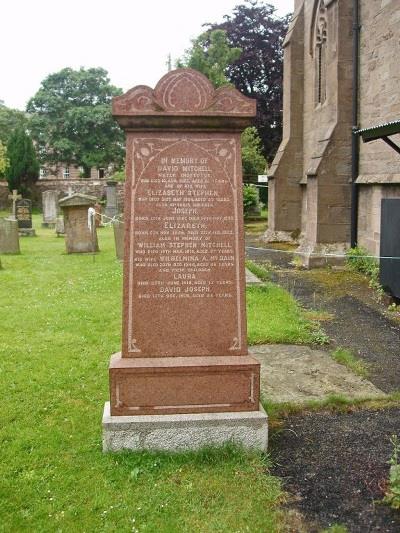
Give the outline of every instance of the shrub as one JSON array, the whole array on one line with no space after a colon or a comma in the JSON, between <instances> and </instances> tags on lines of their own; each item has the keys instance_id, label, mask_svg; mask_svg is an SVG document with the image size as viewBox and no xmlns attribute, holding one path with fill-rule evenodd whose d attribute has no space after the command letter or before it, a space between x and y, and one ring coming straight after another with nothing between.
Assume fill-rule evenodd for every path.
<instances>
[{"instance_id":1,"label":"shrub","mask_svg":"<svg viewBox=\"0 0 400 533\"><path fill-rule=\"evenodd\" d=\"M391 442L393 446L393 452L391 457L389 461L390 466L389 483L389 489L384 499L384 502L389 504L392 507L396 509L400 509L400 465L399 461L400 449L400 444L397 435L392 435Z\"/></svg>"},{"instance_id":2,"label":"shrub","mask_svg":"<svg viewBox=\"0 0 400 533\"><path fill-rule=\"evenodd\" d=\"M371 288L377 290L382 296L383 290L379 281L379 263L367 250L362 247L355 247L350 249L346 252L347 260L347 264L353 269L367 276L370 280L369 284Z\"/></svg>"},{"instance_id":3,"label":"shrub","mask_svg":"<svg viewBox=\"0 0 400 533\"><path fill-rule=\"evenodd\" d=\"M119 181L117 182L122 182L126 180L125 172L124 170L120 170L115 172L111 175L109 179L112 180Z\"/></svg>"},{"instance_id":4,"label":"shrub","mask_svg":"<svg viewBox=\"0 0 400 533\"><path fill-rule=\"evenodd\" d=\"M244 215L247 216L257 213L260 209L260 205L258 192L256 186L249 184L251 185L244 185L243 190L243 203Z\"/></svg>"}]
</instances>

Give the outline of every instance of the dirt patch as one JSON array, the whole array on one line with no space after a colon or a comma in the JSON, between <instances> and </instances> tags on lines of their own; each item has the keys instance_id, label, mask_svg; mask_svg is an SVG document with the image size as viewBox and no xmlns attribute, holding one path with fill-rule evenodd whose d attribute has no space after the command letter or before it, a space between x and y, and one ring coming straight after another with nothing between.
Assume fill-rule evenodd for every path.
<instances>
[{"instance_id":1,"label":"dirt patch","mask_svg":"<svg viewBox=\"0 0 400 533\"><path fill-rule=\"evenodd\" d=\"M285 420L283 429L272 434L270 441L270 450L275 465L271 472L281 477L284 483L284 488L293 495L295 505L312 524L316 522L318 526L310 525L310 533L316 532L335 523L344 524L351 533L364 533L375 532L396 533L400 532L400 513L378 502L383 498L389 471L388 461L392 451L389 438L394 434L399 435L400 419L400 408L392 408L378 411L358 411L351 413L309 413L298 416L292 416Z\"/></svg>"},{"instance_id":2,"label":"dirt patch","mask_svg":"<svg viewBox=\"0 0 400 533\"><path fill-rule=\"evenodd\" d=\"M394 321L387 315L385 306L373 298L374 293L368 286L364 279L360 279L352 273L338 273L326 271L322 282L321 273L315 274L299 271L277 270L272 273L273 280L288 290L305 308L322 310L331 314L332 319L324 321L322 328L331 339L332 346L340 346L351 349L355 355L359 357L367 363L369 367L370 381L383 391L388 393L400 390L400 324Z\"/></svg>"},{"instance_id":3,"label":"dirt patch","mask_svg":"<svg viewBox=\"0 0 400 533\"><path fill-rule=\"evenodd\" d=\"M335 362L327 353L320 350L314 350L307 346L285 345L258 345L250 347L249 352L261 362L261 392L265 398L276 403L291 402L296 404L316 400L323 400L333 395L340 395L350 399L380 398L385 397L384 393L367 380L356 375L344 366Z\"/></svg>"},{"instance_id":4,"label":"dirt patch","mask_svg":"<svg viewBox=\"0 0 400 533\"><path fill-rule=\"evenodd\" d=\"M400 324L396 319L396 314L388 312L387 302L378 301L377 294L369 287L366 278L356 272L334 269L296 270L291 262L294 256L290 253L265 249L265 244L254 238L246 237L246 256L260 264L273 265L271 279L290 292L304 308L329 314L333 318L323 321L322 328L331 339L331 345L326 349L332 349L338 346L347 348L367 363L369 368L369 379L377 387L387 393L400 391Z\"/></svg>"}]
</instances>

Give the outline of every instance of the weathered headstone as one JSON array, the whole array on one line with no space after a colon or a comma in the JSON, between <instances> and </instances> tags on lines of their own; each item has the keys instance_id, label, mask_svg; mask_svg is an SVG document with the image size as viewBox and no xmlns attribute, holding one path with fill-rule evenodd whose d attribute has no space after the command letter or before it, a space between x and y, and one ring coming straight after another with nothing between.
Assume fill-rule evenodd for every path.
<instances>
[{"instance_id":1,"label":"weathered headstone","mask_svg":"<svg viewBox=\"0 0 400 533\"><path fill-rule=\"evenodd\" d=\"M42 193L42 204L43 218L42 227L54 228L55 226L58 214L58 191L53 190L49 190Z\"/></svg>"},{"instance_id":2,"label":"weathered headstone","mask_svg":"<svg viewBox=\"0 0 400 533\"><path fill-rule=\"evenodd\" d=\"M117 193L117 182L112 180L107 181L106 192L106 202L105 215L111 219L118 214Z\"/></svg>"},{"instance_id":3,"label":"weathered headstone","mask_svg":"<svg viewBox=\"0 0 400 533\"><path fill-rule=\"evenodd\" d=\"M18 224L16 220L9 218L0 218L0 254L16 254L20 253L19 238L18 228Z\"/></svg>"},{"instance_id":4,"label":"weathered headstone","mask_svg":"<svg viewBox=\"0 0 400 533\"><path fill-rule=\"evenodd\" d=\"M90 223L88 215L89 208L94 208L97 199L94 197L78 193L59 199L59 206L63 209L65 229L65 238L67 253L81 253L96 252L99 250L98 245L96 227L95 223Z\"/></svg>"},{"instance_id":5,"label":"weathered headstone","mask_svg":"<svg viewBox=\"0 0 400 533\"><path fill-rule=\"evenodd\" d=\"M95 212L95 220L96 226L97 228L102 226L102 206L97 200L94 206Z\"/></svg>"},{"instance_id":6,"label":"weathered headstone","mask_svg":"<svg viewBox=\"0 0 400 533\"><path fill-rule=\"evenodd\" d=\"M106 404L103 420L105 450L148 448L170 449L191 448L234 440L248 446L265 449L267 441L267 418L259 403L260 363L248 355L246 333L245 283L240 134L255 115L255 103L229 86L215 90L204 75L190 69L179 69L164 76L154 90L140 85L113 100L113 114L126 133L126 160L125 239L122 352L112 355L110 366L110 404Z\"/></svg>"},{"instance_id":7,"label":"weathered headstone","mask_svg":"<svg viewBox=\"0 0 400 533\"><path fill-rule=\"evenodd\" d=\"M32 201L28 199L20 199L16 201L15 214L18 223L19 233L22 236L35 236L35 231L32 227Z\"/></svg>"},{"instance_id":8,"label":"weathered headstone","mask_svg":"<svg viewBox=\"0 0 400 533\"><path fill-rule=\"evenodd\" d=\"M22 199L22 195L18 194L18 191L14 189L12 192L12 195L10 195L9 194L8 199L12 201L12 213L10 218L15 219L16 219L16 204L17 200Z\"/></svg>"},{"instance_id":9,"label":"weathered headstone","mask_svg":"<svg viewBox=\"0 0 400 533\"><path fill-rule=\"evenodd\" d=\"M56 220L55 231L58 237L65 234L64 216L58 216Z\"/></svg>"},{"instance_id":10,"label":"weathered headstone","mask_svg":"<svg viewBox=\"0 0 400 533\"><path fill-rule=\"evenodd\" d=\"M113 223L114 239L115 243L116 253L117 259L122 260L124 259L124 224L123 222L119 220L115 220Z\"/></svg>"}]
</instances>

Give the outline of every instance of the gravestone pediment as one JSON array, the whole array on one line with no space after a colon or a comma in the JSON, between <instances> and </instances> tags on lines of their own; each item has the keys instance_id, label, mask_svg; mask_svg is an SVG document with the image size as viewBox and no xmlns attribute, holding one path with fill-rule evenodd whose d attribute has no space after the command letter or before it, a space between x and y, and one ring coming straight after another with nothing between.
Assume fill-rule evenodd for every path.
<instances>
[{"instance_id":1,"label":"gravestone pediment","mask_svg":"<svg viewBox=\"0 0 400 533\"><path fill-rule=\"evenodd\" d=\"M236 125L239 128L245 127L243 119L248 119L254 117L256 110L256 101L243 95L233 87L226 86L215 89L207 78L202 74L192 69L178 69L168 73L159 81L154 90L144 85L136 86L120 97L113 98L113 114L122 127L160 127L165 128L166 124L172 127L209 127L220 128L228 124L232 127ZM192 116L192 121L187 121L187 116ZM213 121L212 117L218 117L219 121ZM171 116L177 117L171 123ZM145 121L140 120L140 117L146 117ZM178 119L185 116L186 120ZM164 117L169 117L167 122ZM155 117L152 121L150 117Z\"/></svg>"},{"instance_id":2,"label":"gravestone pediment","mask_svg":"<svg viewBox=\"0 0 400 533\"><path fill-rule=\"evenodd\" d=\"M80 193L75 193L71 195L63 198L59 202L60 207L64 207L86 206L90 206L97 202L97 198L93 196L87 195Z\"/></svg>"}]
</instances>

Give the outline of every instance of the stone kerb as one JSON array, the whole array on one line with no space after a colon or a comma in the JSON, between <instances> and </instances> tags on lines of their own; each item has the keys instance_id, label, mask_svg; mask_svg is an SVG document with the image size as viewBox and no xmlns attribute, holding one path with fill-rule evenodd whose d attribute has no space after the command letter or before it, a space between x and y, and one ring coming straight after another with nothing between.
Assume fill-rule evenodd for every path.
<instances>
[{"instance_id":1,"label":"stone kerb","mask_svg":"<svg viewBox=\"0 0 400 533\"><path fill-rule=\"evenodd\" d=\"M126 176L124 222L125 230L122 351L112 357L110 365L110 419L103 419L104 436L110 431L110 423L118 433L124 418L130 418L127 430L132 438L123 438L121 447L135 447L135 417L147 416L157 425L155 417L192 415L202 413L217 417L222 413L261 413L256 422L259 430L260 416L266 429L266 416L259 409L259 364L247 351L240 133L251 123L256 111L256 103L229 86L215 90L206 77L191 69L177 69L161 78L154 90L140 85L113 100L113 114L126 133ZM166 437L175 431L174 426L159 432ZM251 425L247 417L244 425L251 435ZM208 443L214 442L212 430ZM188 447L197 447L193 441ZM260 446L250 438L256 448Z\"/></svg>"}]
</instances>

